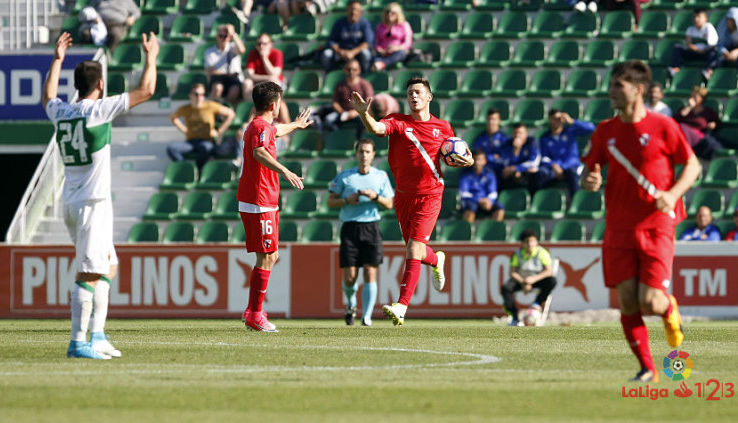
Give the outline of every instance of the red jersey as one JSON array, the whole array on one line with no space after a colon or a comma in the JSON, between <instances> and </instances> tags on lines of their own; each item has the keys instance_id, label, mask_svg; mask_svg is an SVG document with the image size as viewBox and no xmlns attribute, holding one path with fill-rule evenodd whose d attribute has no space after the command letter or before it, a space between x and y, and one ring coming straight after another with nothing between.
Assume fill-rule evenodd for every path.
<instances>
[{"instance_id":1,"label":"red jersey","mask_svg":"<svg viewBox=\"0 0 738 423\"><path fill-rule=\"evenodd\" d=\"M386 126L386 135L389 135L389 155L388 159L390 168L394 175L398 192L417 194L432 194L441 193L444 188L440 171L439 150L443 141L454 136L454 132L450 124L431 115L429 121L417 121L409 115L399 114L391 114L380 121Z\"/></svg>"},{"instance_id":2,"label":"red jersey","mask_svg":"<svg viewBox=\"0 0 738 423\"><path fill-rule=\"evenodd\" d=\"M239 182L237 197L238 201L264 207L278 207L278 199L280 192L279 177L278 173L259 163L253 156L253 150L262 146L275 160L277 156L276 147L276 127L257 115L249 125L244 134L243 163L243 170Z\"/></svg>"},{"instance_id":3,"label":"red jersey","mask_svg":"<svg viewBox=\"0 0 738 423\"><path fill-rule=\"evenodd\" d=\"M265 68L264 62L260 54L256 50L252 50L247 57L247 61L246 68L254 70L255 74L260 75L267 75L266 66ZM282 51L272 48L269 53L268 58L273 67L277 67L283 69L283 55ZM284 76L280 72L279 77L280 81L284 82Z\"/></svg>"},{"instance_id":4,"label":"red jersey","mask_svg":"<svg viewBox=\"0 0 738 423\"><path fill-rule=\"evenodd\" d=\"M666 191L673 186L675 179L674 168L676 164L685 164L693 153L679 127L671 118L649 111L644 119L636 123L623 123L619 116L600 122L591 137L591 149L583 159L583 163L591 170L597 162L602 167L609 163L605 192L606 208L606 226L608 230L627 230L663 227L673 227L684 219L686 213L681 197L678 201L675 210L676 220L656 209L654 200L610 153L608 145L613 144L638 171L660 191Z\"/></svg>"}]
</instances>

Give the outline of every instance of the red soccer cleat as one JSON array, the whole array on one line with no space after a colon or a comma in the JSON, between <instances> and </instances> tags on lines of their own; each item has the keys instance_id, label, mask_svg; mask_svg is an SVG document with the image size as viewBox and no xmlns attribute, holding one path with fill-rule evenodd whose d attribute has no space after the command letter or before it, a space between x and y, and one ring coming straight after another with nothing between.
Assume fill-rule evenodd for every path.
<instances>
[{"instance_id":1,"label":"red soccer cleat","mask_svg":"<svg viewBox=\"0 0 738 423\"><path fill-rule=\"evenodd\" d=\"M251 312L245 313L245 323L246 327L250 329L255 331L272 332L278 332L275 325L268 321L266 312L262 311L258 312Z\"/></svg>"}]
</instances>

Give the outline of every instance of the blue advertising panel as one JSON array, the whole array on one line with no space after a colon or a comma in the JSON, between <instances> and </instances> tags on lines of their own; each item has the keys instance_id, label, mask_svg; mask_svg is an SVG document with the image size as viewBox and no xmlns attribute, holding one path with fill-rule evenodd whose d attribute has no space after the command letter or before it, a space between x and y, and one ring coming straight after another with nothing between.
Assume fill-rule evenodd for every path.
<instances>
[{"instance_id":1,"label":"blue advertising panel","mask_svg":"<svg viewBox=\"0 0 738 423\"><path fill-rule=\"evenodd\" d=\"M43 120L48 119L41 105L44 84L53 56L53 50L47 53L42 52L27 54L16 54L0 55L0 120ZM59 85L58 94L61 99L67 101L75 94L74 83L74 68L80 62L93 59L96 51L92 50L82 53L68 51L63 62Z\"/></svg>"}]
</instances>

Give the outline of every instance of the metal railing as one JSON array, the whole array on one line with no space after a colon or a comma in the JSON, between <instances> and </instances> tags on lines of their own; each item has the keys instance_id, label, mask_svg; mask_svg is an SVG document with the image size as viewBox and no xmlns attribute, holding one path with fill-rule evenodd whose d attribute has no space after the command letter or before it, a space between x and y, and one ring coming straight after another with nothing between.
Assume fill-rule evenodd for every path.
<instances>
[{"instance_id":1,"label":"metal railing","mask_svg":"<svg viewBox=\"0 0 738 423\"><path fill-rule=\"evenodd\" d=\"M51 15L60 13L59 0L7 0L0 2L0 50L17 50L30 48L35 44L44 44L49 42L49 24Z\"/></svg>"}]
</instances>

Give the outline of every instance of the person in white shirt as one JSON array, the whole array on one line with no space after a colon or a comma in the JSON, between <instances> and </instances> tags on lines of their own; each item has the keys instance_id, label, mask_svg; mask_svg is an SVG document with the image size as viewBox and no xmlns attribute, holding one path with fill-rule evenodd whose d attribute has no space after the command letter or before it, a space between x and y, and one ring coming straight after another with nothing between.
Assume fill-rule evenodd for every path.
<instances>
[{"instance_id":1,"label":"person in white shirt","mask_svg":"<svg viewBox=\"0 0 738 423\"><path fill-rule=\"evenodd\" d=\"M648 98L646 104L646 108L657 113L667 116L672 117L672 111L670 107L662 101L664 97L662 84L658 82L653 82L649 88L649 93Z\"/></svg>"},{"instance_id":2,"label":"person in white shirt","mask_svg":"<svg viewBox=\"0 0 738 423\"><path fill-rule=\"evenodd\" d=\"M105 25L101 17L93 7L89 6L83 8L78 15L78 20L80 24L78 31L78 35L83 42L91 43L97 46L103 46L106 42L108 33Z\"/></svg>"},{"instance_id":3,"label":"person in white shirt","mask_svg":"<svg viewBox=\"0 0 738 423\"><path fill-rule=\"evenodd\" d=\"M718 34L716 29L708 20L707 10L703 9L695 9L693 16L694 20L694 25L689 27L686 32L685 45L678 44L674 46L672 53L672 62L669 71L673 75L679 72L685 60L701 60L705 62L705 67L703 74L707 80L711 77L712 71L707 65L715 60L717 54Z\"/></svg>"},{"instance_id":4,"label":"person in white shirt","mask_svg":"<svg viewBox=\"0 0 738 423\"><path fill-rule=\"evenodd\" d=\"M241 56L247 51L244 45L232 24L220 24L217 30L216 44L205 51L204 58L205 68L210 80L210 99L224 98L235 106L241 98L244 78L242 67Z\"/></svg>"}]
</instances>

